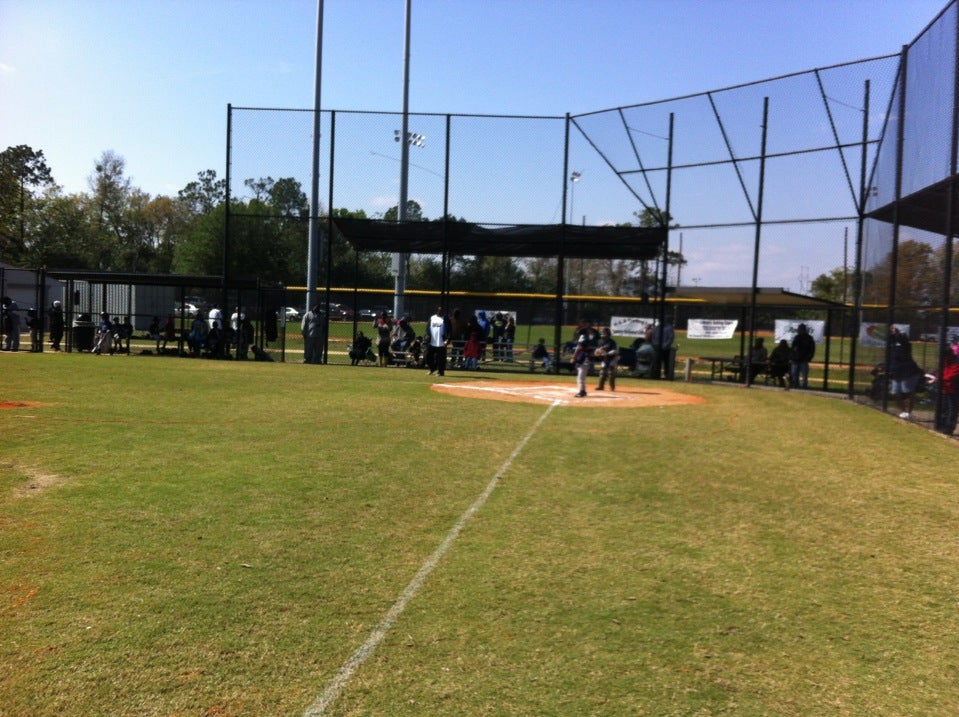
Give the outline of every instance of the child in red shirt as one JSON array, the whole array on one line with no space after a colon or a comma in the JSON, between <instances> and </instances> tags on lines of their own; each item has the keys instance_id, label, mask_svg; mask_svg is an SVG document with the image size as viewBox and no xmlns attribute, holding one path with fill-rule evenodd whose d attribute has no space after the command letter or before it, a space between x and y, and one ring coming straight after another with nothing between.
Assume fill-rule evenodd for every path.
<instances>
[{"instance_id":1,"label":"child in red shirt","mask_svg":"<svg viewBox=\"0 0 959 717\"><path fill-rule=\"evenodd\" d=\"M473 331L463 347L464 367L468 370L478 370L478 362L481 356L483 348L479 340L477 333Z\"/></svg>"}]
</instances>

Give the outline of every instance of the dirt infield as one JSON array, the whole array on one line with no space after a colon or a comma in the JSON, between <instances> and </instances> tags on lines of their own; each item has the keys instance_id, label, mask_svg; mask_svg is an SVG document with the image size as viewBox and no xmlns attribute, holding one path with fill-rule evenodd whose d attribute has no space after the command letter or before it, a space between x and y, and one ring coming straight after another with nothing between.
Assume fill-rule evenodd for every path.
<instances>
[{"instance_id":1,"label":"dirt infield","mask_svg":"<svg viewBox=\"0 0 959 717\"><path fill-rule=\"evenodd\" d=\"M38 402L18 401L0 401L0 410L4 410L35 407L44 405L46 405Z\"/></svg>"},{"instance_id":2,"label":"dirt infield","mask_svg":"<svg viewBox=\"0 0 959 717\"><path fill-rule=\"evenodd\" d=\"M588 396L577 399L575 383L537 382L473 381L459 383L436 383L431 386L432 390L457 396L502 401L566 405L590 408L634 408L701 404L707 401L703 398L656 387L636 386L621 387L616 391L597 391L592 387L587 388Z\"/></svg>"}]
</instances>

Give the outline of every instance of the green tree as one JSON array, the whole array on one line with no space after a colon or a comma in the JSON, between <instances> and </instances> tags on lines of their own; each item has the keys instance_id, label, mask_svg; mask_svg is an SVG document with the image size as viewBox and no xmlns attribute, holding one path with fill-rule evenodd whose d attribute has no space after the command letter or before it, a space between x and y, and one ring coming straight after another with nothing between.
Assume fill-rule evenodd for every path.
<instances>
[{"instance_id":1,"label":"green tree","mask_svg":"<svg viewBox=\"0 0 959 717\"><path fill-rule=\"evenodd\" d=\"M854 297L854 273L846 267L837 267L827 273L819 275L811 284L811 295L817 298L838 302L851 301Z\"/></svg>"},{"instance_id":2,"label":"green tree","mask_svg":"<svg viewBox=\"0 0 959 717\"><path fill-rule=\"evenodd\" d=\"M331 286L357 286L369 288L390 288L392 283L390 254L381 252L365 252L357 254L344 236L335 230L328 241L332 259ZM364 219L368 218L363 210L349 210L345 208L333 209L332 218L343 218Z\"/></svg>"},{"instance_id":3,"label":"green tree","mask_svg":"<svg viewBox=\"0 0 959 717\"><path fill-rule=\"evenodd\" d=\"M423 221L422 208L420 204L414 200L408 200L407 204L406 221ZM383 216L383 220L388 221L398 221L399 213L399 207L397 205L388 209Z\"/></svg>"},{"instance_id":4,"label":"green tree","mask_svg":"<svg viewBox=\"0 0 959 717\"><path fill-rule=\"evenodd\" d=\"M208 214L225 201L226 189L226 183L224 179L218 179L215 170L208 169L198 173L197 181L188 183L178 194L178 199L194 217L197 217Z\"/></svg>"},{"instance_id":5,"label":"green tree","mask_svg":"<svg viewBox=\"0 0 959 717\"><path fill-rule=\"evenodd\" d=\"M566 268L566 288L570 294L624 296L656 295L660 294L662 256L652 260L618 259L570 259ZM668 225L673 220L669 214L653 208L646 208L641 212L634 212L639 228L657 228ZM679 251L668 251L665 259L668 267L679 267L687 264L685 259ZM634 226L628 222L620 226Z\"/></svg>"},{"instance_id":6,"label":"green tree","mask_svg":"<svg viewBox=\"0 0 959 717\"><path fill-rule=\"evenodd\" d=\"M220 275L223 270L223 249L226 221L226 204L221 202L204 213L192 216L188 225L180 235L173 249L172 269L174 273Z\"/></svg>"},{"instance_id":7,"label":"green tree","mask_svg":"<svg viewBox=\"0 0 959 717\"><path fill-rule=\"evenodd\" d=\"M913 239L900 240L896 260L895 302L899 307L935 305L941 292L942 280L942 263L933 247L929 243ZM884 304L890 300L893 259L891 252L884 259L871 268L868 282L864 281L863 299L865 303Z\"/></svg>"},{"instance_id":8,"label":"green tree","mask_svg":"<svg viewBox=\"0 0 959 717\"><path fill-rule=\"evenodd\" d=\"M34 221L36 194L38 190L53 185L52 173L41 150L34 150L26 145L10 146L0 154L0 255L12 262L20 262L23 258L28 239L28 229Z\"/></svg>"},{"instance_id":9,"label":"green tree","mask_svg":"<svg viewBox=\"0 0 959 717\"><path fill-rule=\"evenodd\" d=\"M94 243L93 234L86 209L88 202L86 197L77 194L65 195L53 186L38 200L34 225L23 256L24 265L37 267L44 266L55 268L88 268L91 264L90 250Z\"/></svg>"}]
</instances>

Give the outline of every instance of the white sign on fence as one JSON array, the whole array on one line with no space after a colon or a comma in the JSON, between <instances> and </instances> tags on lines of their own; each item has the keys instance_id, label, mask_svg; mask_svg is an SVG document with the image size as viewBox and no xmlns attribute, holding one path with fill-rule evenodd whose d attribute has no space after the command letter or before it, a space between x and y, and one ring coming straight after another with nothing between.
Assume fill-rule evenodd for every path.
<instances>
[{"instance_id":1,"label":"white sign on fence","mask_svg":"<svg viewBox=\"0 0 959 717\"><path fill-rule=\"evenodd\" d=\"M636 338L644 336L646 327L655 324L654 319L641 317L624 317L612 316L610 322L611 333L616 336Z\"/></svg>"},{"instance_id":2,"label":"white sign on fence","mask_svg":"<svg viewBox=\"0 0 959 717\"><path fill-rule=\"evenodd\" d=\"M791 345L801 323L805 325L809 333L812 337L817 345L823 342L825 330L825 322L821 320L815 320L775 319L775 342L777 343L784 339Z\"/></svg>"},{"instance_id":3,"label":"white sign on fence","mask_svg":"<svg viewBox=\"0 0 959 717\"><path fill-rule=\"evenodd\" d=\"M860 345L872 347L885 347L888 337L888 325L884 322L862 322L860 325L860 336L859 334ZM908 335L910 334L910 324L894 324L899 331Z\"/></svg>"},{"instance_id":4,"label":"white sign on fence","mask_svg":"<svg viewBox=\"0 0 959 717\"><path fill-rule=\"evenodd\" d=\"M726 339L733 338L738 324L738 320L716 319L689 319L687 326L687 337L690 339Z\"/></svg>"}]
</instances>

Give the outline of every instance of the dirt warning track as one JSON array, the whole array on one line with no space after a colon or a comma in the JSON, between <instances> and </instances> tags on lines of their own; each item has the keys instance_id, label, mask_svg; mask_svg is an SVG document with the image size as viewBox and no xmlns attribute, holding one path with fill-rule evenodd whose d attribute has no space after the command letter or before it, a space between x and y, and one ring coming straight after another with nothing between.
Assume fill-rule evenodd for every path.
<instances>
[{"instance_id":1,"label":"dirt warning track","mask_svg":"<svg viewBox=\"0 0 959 717\"><path fill-rule=\"evenodd\" d=\"M541 404L554 404L593 408L635 408L701 404L707 402L703 398L656 387L636 386L619 387L616 391L596 391L594 386L587 388L588 396L581 398L576 397L577 387L572 383L544 382L469 381L453 383L436 383L431 386L432 390L457 396L480 399Z\"/></svg>"}]
</instances>

